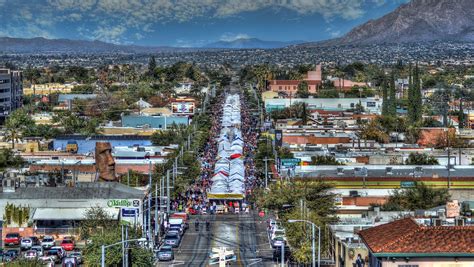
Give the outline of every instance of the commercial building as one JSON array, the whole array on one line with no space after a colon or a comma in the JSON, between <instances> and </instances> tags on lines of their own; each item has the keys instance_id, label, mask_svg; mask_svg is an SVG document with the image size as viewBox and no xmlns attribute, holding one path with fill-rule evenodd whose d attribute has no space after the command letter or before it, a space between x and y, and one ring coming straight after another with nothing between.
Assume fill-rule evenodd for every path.
<instances>
[{"instance_id":1,"label":"commercial building","mask_svg":"<svg viewBox=\"0 0 474 267\"><path fill-rule=\"evenodd\" d=\"M426 267L451 266L464 267L473 266L474 262L474 226L426 226L418 224L413 218L406 218L357 232L369 250L369 266L384 267L415 266Z\"/></svg>"},{"instance_id":2,"label":"commercial building","mask_svg":"<svg viewBox=\"0 0 474 267\"><path fill-rule=\"evenodd\" d=\"M280 110L288 107L295 104L300 103L306 103L309 110L330 110L337 111L354 110L358 104L361 104L365 111L371 113L377 114L381 114L381 112L383 101L381 98L375 97L369 98L288 98L266 99L264 100L266 112L270 112L276 110Z\"/></svg>"},{"instance_id":3,"label":"commercial building","mask_svg":"<svg viewBox=\"0 0 474 267\"><path fill-rule=\"evenodd\" d=\"M9 69L0 69L0 122L3 122L8 115L13 111L18 108L22 106L23 94L22 75L22 71L13 71Z\"/></svg>"},{"instance_id":4,"label":"commercial building","mask_svg":"<svg viewBox=\"0 0 474 267\"><path fill-rule=\"evenodd\" d=\"M153 116L131 115L123 115L122 118L122 127L141 128L145 128L160 129L167 130L170 126L175 125L185 125L185 126L189 124L189 120L187 116Z\"/></svg>"},{"instance_id":5,"label":"commercial building","mask_svg":"<svg viewBox=\"0 0 474 267\"><path fill-rule=\"evenodd\" d=\"M97 183L87 182L85 183L78 183L73 187L24 187L6 186L4 182L3 192L0 192L0 218L4 218L5 207L8 203L16 206L29 207L30 214L29 219L36 229L47 228L72 228L77 227L78 223L87 218L87 211L93 208L102 208L107 212L112 220L122 220L131 223L136 223L141 224L143 216L143 200L145 196L145 191L134 188L115 182L109 182Z\"/></svg>"},{"instance_id":6,"label":"commercial building","mask_svg":"<svg viewBox=\"0 0 474 267\"><path fill-rule=\"evenodd\" d=\"M279 92L284 93L288 95L295 95L298 89L298 85L303 81L307 83L308 87L308 91L313 94L317 92L320 87L322 83L322 74L321 65L317 65L315 70L312 71L308 71L306 77L302 80L273 80L269 81L269 90L273 92Z\"/></svg>"}]
</instances>

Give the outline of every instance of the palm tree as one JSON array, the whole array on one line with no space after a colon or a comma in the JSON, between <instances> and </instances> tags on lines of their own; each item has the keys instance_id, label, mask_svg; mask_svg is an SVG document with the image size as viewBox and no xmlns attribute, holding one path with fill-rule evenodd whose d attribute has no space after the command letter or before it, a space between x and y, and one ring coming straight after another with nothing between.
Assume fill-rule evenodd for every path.
<instances>
[{"instance_id":1,"label":"palm tree","mask_svg":"<svg viewBox=\"0 0 474 267\"><path fill-rule=\"evenodd\" d=\"M4 141L12 141L12 149L16 148L15 147L15 142L22 140L22 132L29 127L31 127L34 123L28 115L24 109L18 109L11 113L9 117L5 120L5 126Z\"/></svg>"}]
</instances>

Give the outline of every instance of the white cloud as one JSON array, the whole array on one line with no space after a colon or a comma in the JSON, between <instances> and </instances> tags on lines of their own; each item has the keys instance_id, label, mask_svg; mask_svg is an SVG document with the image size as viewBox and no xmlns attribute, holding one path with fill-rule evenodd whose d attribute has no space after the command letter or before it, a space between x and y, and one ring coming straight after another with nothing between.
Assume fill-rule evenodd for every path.
<instances>
[{"instance_id":1,"label":"white cloud","mask_svg":"<svg viewBox=\"0 0 474 267\"><path fill-rule=\"evenodd\" d=\"M103 26L99 26L97 29L92 32L92 37L95 39L113 43L119 43L124 40L122 40L122 35L126 32L126 28L125 27L120 25L115 25L117 26L109 26L111 27Z\"/></svg>"},{"instance_id":2,"label":"white cloud","mask_svg":"<svg viewBox=\"0 0 474 267\"><path fill-rule=\"evenodd\" d=\"M123 35L128 32L137 32L141 35L133 35L129 38L136 39L143 38L142 34L153 31L153 25L157 23L166 23L171 21L186 22L198 18L223 18L237 16L246 12L252 12L265 9L273 9L277 12L284 10L290 10L296 13L295 17L303 18L308 15L319 14L329 21L339 19L351 20L362 17L364 13L364 4L382 4L387 0L45 0L41 1L32 1L25 5L21 5L23 14L15 17L17 28L21 28L34 23L37 31L46 33L64 21L85 23L84 27L90 29L84 29L78 33L89 38L95 38L106 41L118 42L123 41ZM223 36L226 41L239 36ZM1 7L7 0L0 0ZM247 38L249 35L242 35L241 38Z\"/></svg>"},{"instance_id":3,"label":"white cloud","mask_svg":"<svg viewBox=\"0 0 474 267\"><path fill-rule=\"evenodd\" d=\"M248 34L240 33L236 34L232 33L225 33L218 39L221 41L228 41L226 42L233 41L239 39L246 39L251 38Z\"/></svg>"}]
</instances>

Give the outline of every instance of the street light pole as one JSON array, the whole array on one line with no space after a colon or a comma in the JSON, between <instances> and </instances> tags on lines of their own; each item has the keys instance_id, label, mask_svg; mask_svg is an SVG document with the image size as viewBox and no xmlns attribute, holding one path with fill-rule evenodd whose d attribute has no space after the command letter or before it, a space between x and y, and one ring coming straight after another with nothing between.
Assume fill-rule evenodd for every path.
<instances>
[{"instance_id":1,"label":"street light pole","mask_svg":"<svg viewBox=\"0 0 474 267\"><path fill-rule=\"evenodd\" d=\"M307 220L288 220L289 223L301 222L308 223L312 225L312 267L316 267L315 254L315 228L318 228L318 261L317 259L318 264L317 266L319 267L320 265L321 249L321 228L312 222Z\"/></svg>"},{"instance_id":2,"label":"street light pole","mask_svg":"<svg viewBox=\"0 0 474 267\"><path fill-rule=\"evenodd\" d=\"M140 239L136 239L124 240L113 244L107 245L101 245L101 267L105 267L105 249L114 246L119 245L124 243L133 242L135 241L142 242L146 241L146 238L138 238Z\"/></svg>"},{"instance_id":3,"label":"street light pole","mask_svg":"<svg viewBox=\"0 0 474 267\"><path fill-rule=\"evenodd\" d=\"M148 221L147 225L148 229L148 240L151 240L152 236L151 225L151 205L152 189L152 163L150 159L149 164L149 179L148 188L149 186L148 195L148 207L147 205L148 210L147 214L148 214L147 222Z\"/></svg>"}]
</instances>

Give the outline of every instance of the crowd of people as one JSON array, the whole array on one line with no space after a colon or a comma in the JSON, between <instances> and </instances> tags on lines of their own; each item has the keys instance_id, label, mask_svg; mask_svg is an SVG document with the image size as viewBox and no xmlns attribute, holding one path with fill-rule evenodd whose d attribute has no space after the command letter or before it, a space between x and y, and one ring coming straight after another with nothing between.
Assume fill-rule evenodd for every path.
<instances>
[{"instance_id":1,"label":"crowd of people","mask_svg":"<svg viewBox=\"0 0 474 267\"><path fill-rule=\"evenodd\" d=\"M201 174L189 188L175 199L172 206L174 210L182 211L186 211L192 214L211 213L215 213L217 204L223 204L225 211L233 211L236 209L245 209L248 205L244 199L239 207L238 202L226 201L219 203L215 201L209 201L207 195L212 185L212 178L214 174L214 167L218 159L218 140L220 131L222 127L223 105L225 101L225 94L216 95L215 105L211 105L210 115L212 124L208 141L199 154L199 160L201 164ZM243 96L241 94L241 124L242 136L244 140L243 154L245 167L245 178L244 182L246 195L250 194L253 188L258 184L256 180L254 159L253 158L257 143L257 132L255 131L257 124L257 120L251 116L247 105Z\"/></svg>"}]
</instances>

